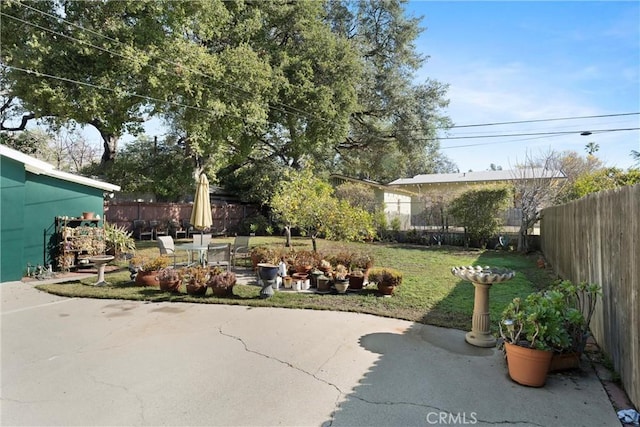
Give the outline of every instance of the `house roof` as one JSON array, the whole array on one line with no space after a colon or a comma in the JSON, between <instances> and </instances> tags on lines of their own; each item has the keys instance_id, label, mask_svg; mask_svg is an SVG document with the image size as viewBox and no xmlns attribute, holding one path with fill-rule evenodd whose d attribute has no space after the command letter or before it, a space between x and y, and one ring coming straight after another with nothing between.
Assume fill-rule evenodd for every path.
<instances>
[{"instance_id":1,"label":"house roof","mask_svg":"<svg viewBox=\"0 0 640 427\"><path fill-rule=\"evenodd\" d=\"M111 192L120 190L120 186L100 181L86 177L65 172L58 170L51 164L35 158L13 149L1 144L0 145L0 155L24 164L25 168L28 172L40 175L44 175L63 180Z\"/></svg>"},{"instance_id":2,"label":"house roof","mask_svg":"<svg viewBox=\"0 0 640 427\"><path fill-rule=\"evenodd\" d=\"M391 187L372 180L364 179L358 179L349 177L345 175L337 174L331 174L330 178L335 178L351 182L363 184L383 191L398 193L404 194L410 196L416 194L412 192L401 188L395 187Z\"/></svg>"},{"instance_id":3,"label":"house roof","mask_svg":"<svg viewBox=\"0 0 640 427\"><path fill-rule=\"evenodd\" d=\"M525 168L520 170L508 170L486 171L439 174L425 174L417 175L412 178L403 178L390 182L389 185L411 185L426 184L449 183L482 182L523 180L537 178L566 178L562 172L558 171L552 171L541 168Z\"/></svg>"}]
</instances>

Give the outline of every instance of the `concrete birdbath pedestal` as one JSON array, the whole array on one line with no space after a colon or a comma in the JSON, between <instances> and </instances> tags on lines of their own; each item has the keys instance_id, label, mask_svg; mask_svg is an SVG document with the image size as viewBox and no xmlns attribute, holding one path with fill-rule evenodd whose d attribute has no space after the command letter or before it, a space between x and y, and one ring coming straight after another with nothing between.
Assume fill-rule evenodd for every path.
<instances>
[{"instance_id":1,"label":"concrete birdbath pedestal","mask_svg":"<svg viewBox=\"0 0 640 427\"><path fill-rule=\"evenodd\" d=\"M491 267L487 266L483 267L479 266L475 267L470 266L466 267L455 267L451 269L452 274L464 280L472 282L475 288L474 307L472 322L472 330L465 335L465 339L469 344L481 347L494 347L496 344L496 339L490 332L489 293L492 284L502 282L509 280L515 276L515 271L507 269Z\"/></svg>"},{"instance_id":2,"label":"concrete birdbath pedestal","mask_svg":"<svg viewBox=\"0 0 640 427\"><path fill-rule=\"evenodd\" d=\"M104 276L105 268L106 264L114 259L114 256L108 255L96 255L98 256L93 256L89 258L90 262L95 264L98 268L98 282L93 285L96 286L105 286L109 283L105 281Z\"/></svg>"}]
</instances>

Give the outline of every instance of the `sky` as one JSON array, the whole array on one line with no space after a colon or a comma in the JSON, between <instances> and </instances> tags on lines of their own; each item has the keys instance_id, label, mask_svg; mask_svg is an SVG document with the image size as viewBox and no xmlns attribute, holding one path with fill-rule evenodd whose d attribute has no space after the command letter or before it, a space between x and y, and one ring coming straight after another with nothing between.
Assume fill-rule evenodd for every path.
<instances>
[{"instance_id":1,"label":"sky","mask_svg":"<svg viewBox=\"0 0 640 427\"><path fill-rule=\"evenodd\" d=\"M457 126L474 124L622 114L640 112L640 3L636 1L572 2L525 1L509 2L411 1L408 6L409 15L422 18L423 32L416 42L417 51L429 57L416 75L417 83L432 78L448 85L449 105L445 112ZM623 116L513 124L509 125L454 128L439 136L458 139L441 139L441 150L463 171L489 170L491 163L508 170L528 158L540 158L551 149L560 152L572 150L586 157L585 144L593 142L600 147L595 154L605 165L626 169L634 164L630 150L640 151L640 130L601 132L595 130L640 128L640 114ZM539 135L480 138L475 136L569 131L564 135ZM585 131L592 131L590 136L579 135Z\"/></svg>"}]
</instances>

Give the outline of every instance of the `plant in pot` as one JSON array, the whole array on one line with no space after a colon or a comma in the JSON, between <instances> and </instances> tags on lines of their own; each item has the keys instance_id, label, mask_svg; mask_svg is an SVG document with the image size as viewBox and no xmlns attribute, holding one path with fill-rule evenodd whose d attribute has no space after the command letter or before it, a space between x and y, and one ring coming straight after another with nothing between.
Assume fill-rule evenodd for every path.
<instances>
[{"instance_id":1,"label":"plant in pot","mask_svg":"<svg viewBox=\"0 0 640 427\"><path fill-rule=\"evenodd\" d=\"M136 248L134 239L131 232L127 231L125 227L120 227L110 223L105 222L104 231L106 250L106 254L112 255L117 259L121 259L124 254L134 252Z\"/></svg>"},{"instance_id":2,"label":"plant in pot","mask_svg":"<svg viewBox=\"0 0 640 427\"><path fill-rule=\"evenodd\" d=\"M157 275L160 270L169 266L171 262L169 258L165 256L160 256L153 258L140 255L137 255L130 259L130 270L136 273L135 276L135 284L142 286L154 286L158 285Z\"/></svg>"},{"instance_id":3,"label":"plant in pot","mask_svg":"<svg viewBox=\"0 0 640 427\"><path fill-rule=\"evenodd\" d=\"M376 284L379 292L383 295L391 295L394 293L397 286L401 285L403 278L403 273L396 269L388 267L372 267L369 272L369 282Z\"/></svg>"},{"instance_id":4,"label":"plant in pot","mask_svg":"<svg viewBox=\"0 0 640 427\"><path fill-rule=\"evenodd\" d=\"M160 290L177 293L182 282L182 275L180 269L175 269L171 267L167 267L158 271L157 277L159 284Z\"/></svg>"},{"instance_id":5,"label":"plant in pot","mask_svg":"<svg viewBox=\"0 0 640 427\"><path fill-rule=\"evenodd\" d=\"M562 293L555 291L531 293L525 299L515 298L503 311L499 328L504 344L510 378L520 384L535 387L540 387L544 385L554 349L569 346L570 339L565 324L566 304Z\"/></svg>"},{"instance_id":6,"label":"plant in pot","mask_svg":"<svg viewBox=\"0 0 640 427\"><path fill-rule=\"evenodd\" d=\"M254 271L257 271L258 265L260 263L266 263L278 265L280 260L280 256L278 252L274 249L266 246L258 246L251 248L250 255Z\"/></svg>"},{"instance_id":7,"label":"plant in pot","mask_svg":"<svg viewBox=\"0 0 640 427\"><path fill-rule=\"evenodd\" d=\"M371 255L361 252L357 253L354 253L351 258L349 281L349 288L357 290L363 288L365 279L367 279L369 272L373 265L373 258Z\"/></svg>"},{"instance_id":8,"label":"plant in pot","mask_svg":"<svg viewBox=\"0 0 640 427\"><path fill-rule=\"evenodd\" d=\"M224 297L233 295L233 288L237 281L236 274L230 271L224 271L218 267L214 267L210 272L209 278L206 285L211 288L215 296Z\"/></svg>"},{"instance_id":9,"label":"plant in pot","mask_svg":"<svg viewBox=\"0 0 640 427\"><path fill-rule=\"evenodd\" d=\"M209 268L202 266L197 266L193 267L189 267L184 270L184 276L186 280L186 290L189 295L202 296L206 294L207 286L207 281L209 277Z\"/></svg>"},{"instance_id":10,"label":"plant in pot","mask_svg":"<svg viewBox=\"0 0 640 427\"><path fill-rule=\"evenodd\" d=\"M318 264L317 253L312 251L303 250L293 253L290 260L293 267L296 273L306 274L310 273L314 266Z\"/></svg>"},{"instance_id":11,"label":"plant in pot","mask_svg":"<svg viewBox=\"0 0 640 427\"><path fill-rule=\"evenodd\" d=\"M564 324L569 336L569 342L564 346L555 348L550 367L551 372L580 367L580 359L586 345L589 335L589 326L598 298L601 294L601 287L597 284L590 284L583 282L576 284L568 280L557 281L552 288L552 291L559 292L564 300Z\"/></svg>"},{"instance_id":12,"label":"plant in pot","mask_svg":"<svg viewBox=\"0 0 640 427\"><path fill-rule=\"evenodd\" d=\"M335 288L338 293L345 293L349 286L349 281L348 274L349 272L346 266L342 264L338 264L333 272L333 283Z\"/></svg>"}]
</instances>

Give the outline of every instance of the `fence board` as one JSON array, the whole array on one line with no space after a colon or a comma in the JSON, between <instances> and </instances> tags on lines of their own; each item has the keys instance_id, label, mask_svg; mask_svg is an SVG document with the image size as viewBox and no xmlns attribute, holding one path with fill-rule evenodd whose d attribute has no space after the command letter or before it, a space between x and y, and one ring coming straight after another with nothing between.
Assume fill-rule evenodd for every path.
<instances>
[{"instance_id":1,"label":"fence board","mask_svg":"<svg viewBox=\"0 0 640 427\"><path fill-rule=\"evenodd\" d=\"M594 337L600 346L610 357L630 398L636 406L640 408L640 300L639 296L640 286L640 184L592 194L577 201L544 209L541 222L541 246L545 257L559 277L576 282L598 283L602 286L603 296L598 302L590 327Z\"/></svg>"}]
</instances>

